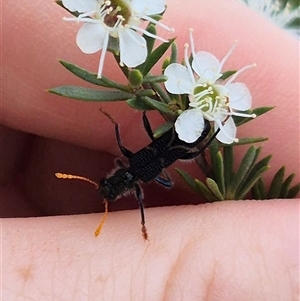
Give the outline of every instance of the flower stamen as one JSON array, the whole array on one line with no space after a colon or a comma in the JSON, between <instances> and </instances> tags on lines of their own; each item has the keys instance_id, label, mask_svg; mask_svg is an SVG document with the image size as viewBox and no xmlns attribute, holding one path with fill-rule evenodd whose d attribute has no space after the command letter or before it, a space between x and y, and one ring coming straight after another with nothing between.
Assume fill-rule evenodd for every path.
<instances>
[{"instance_id":1,"label":"flower stamen","mask_svg":"<svg viewBox=\"0 0 300 301\"><path fill-rule=\"evenodd\" d=\"M130 28L131 28L148 36L149 37L159 40L165 43L169 42L168 41L168 40L162 38L156 35L151 33L146 30L134 25L131 25Z\"/></svg>"},{"instance_id":2,"label":"flower stamen","mask_svg":"<svg viewBox=\"0 0 300 301\"><path fill-rule=\"evenodd\" d=\"M257 66L256 65L254 62L254 64L248 65L240 69L234 74L232 75L226 83L227 84L228 84L234 81L237 77L239 75L246 70Z\"/></svg>"},{"instance_id":3,"label":"flower stamen","mask_svg":"<svg viewBox=\"0 0 300 301\"><path fill-rule=\"evenodd\" d=\"M171 28L158 21L157 21L154 19L146 15L142 17L144 18L143 19L152 23L170 32L174 32L176 30L173 28Z\"/></svg>"},{"instance_id":4,"label":"flower stamen","mask_svg":"<svg viewBox=\"0 0 300 301\"><path fill-rule=\"evenodd\" d=\"M104 64L105 57L107 50L109 38L109 36L107 33L104 38L102 51L101 54L100 58L98 72L98 76L96 77L100 78L102 77L102 73Z\"/></svg>"},{"instance_id":5,"label":"flower stamen","mask_svg":"<svg viewBox=\"0 0 300 301\"><path fill-rule=\"evenodd\" d=\"M188 51L189 45L186 43L184 46L184 60L188 71L190 76L190 78L194 84L196 82L195 80L191 66L189 62L188 55Z\"/></svg>"},{"instance_id":6,"label":"flower stamen","mask_svg":"<svg viewBox=\"0 0 300 301\"><path fill-rule=\"evenodd\" d=\"M235 48L237 44L237 40L236 40L231 47L220 63L220 69L221 69L226 61L232 53Z\"/></svg>"}]
</instances>

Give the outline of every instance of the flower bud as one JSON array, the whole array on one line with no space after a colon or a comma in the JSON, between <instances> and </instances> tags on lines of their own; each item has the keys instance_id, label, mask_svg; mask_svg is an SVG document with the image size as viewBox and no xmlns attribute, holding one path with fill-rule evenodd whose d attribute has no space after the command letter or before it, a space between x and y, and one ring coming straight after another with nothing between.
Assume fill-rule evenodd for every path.
<instances>
[{"instance_id":1,"label":"flower bud","mask_svg":"<svg viewBox=\"0 0 300 301\"><path fill-rule=\"evenodd\" d=\"M128 77L130 85L134 87L139 87L141 84L143 80L143 76L141 72L137 69L134 69L129 72L129 76Z\"/></svg>"}]
</instances>

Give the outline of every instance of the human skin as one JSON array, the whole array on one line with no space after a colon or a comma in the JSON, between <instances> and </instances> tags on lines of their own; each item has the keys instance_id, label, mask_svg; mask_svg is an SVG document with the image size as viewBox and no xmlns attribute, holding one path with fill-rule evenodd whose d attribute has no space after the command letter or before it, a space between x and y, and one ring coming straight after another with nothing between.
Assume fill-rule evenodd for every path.
<instances>
[{"instance_id":1,"label":"human skin","mask_svg":"<svg viewBox=\"0 0 300 301\"><path fill-rule=\"evenodd\" d=\"M234 300L298 300L299 232L299 200L227 202L194 206L183 206L146 209L147 226L151 240L144 242L141 237L138 211L111 212L100 236L94 239L93 232L102 217L98 214L90 215L2 219L2 278L3 300ZM99 113L100 104L86 103L61 98L44 92L47 88L65 84L83 84L62 68L57 62L60 57L96 72L99 54L87 56L81 53L75 44L76 25L60 20L66 13L50 1L6 1L3 15L3 41L9 41L2 49L2 91L1 122L4 126L0 132L4 141L3 154L1 202L2 215L7 217L51 215L86 212L97 212L103 206L88 184L55 180L53 172L68 170L97 180L111 169L114 156L119 156L111 123ZM183 3L176 0L170 3L164 21L167 25L176 27L177 43L182 48L188 37L187 28L194 27L196 50L206 50L221 58L228 50L235 39L239 41L237 48L226 65L230 68L240 68L255 61L257 67L244 73L239 79L247 84L252 94L254 107L269 105L276 106L275 110L239 129L238 136L266 136L271 140L264 144L264 154L273 153L272 173L285 164L289 173L297 171L295 167L299 162L299 114L298 69L295 63L298 53L298 42L242 5L233 1L216 1L191 1L185 5L185 15L180 16L181 23L176 22ZM149 143L139 121L133 131L131 121L140 119L140 115L122 104L104 104L104 108L120 123L123 142L134 151ZM163 198L164 205L187 204L192 197L176 177L176 189L162 190L158 185L144 186L146 199L153 206ZM109 54L105 63L104 75L123 81ZM127 208L127 203L136 204L133 199L121 198L112 209ZM159 117L151 114L151 121L159 124ZM16 176L21 168L23 182ZM184 169L194 171L190 163ZM33 137L26 133L38 135Z\"/></svg>"}]
</instances>

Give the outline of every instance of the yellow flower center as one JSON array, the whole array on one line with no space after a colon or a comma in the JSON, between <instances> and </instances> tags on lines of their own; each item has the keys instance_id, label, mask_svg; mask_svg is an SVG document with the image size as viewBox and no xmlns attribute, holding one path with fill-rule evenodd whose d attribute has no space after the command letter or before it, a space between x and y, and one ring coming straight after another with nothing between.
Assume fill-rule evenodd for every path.
<instances>
[{"instance_id":1,"label":"yellow flower center","mask_svg":"<svg viewBox=\"0 0 300 301\"><path fill-rule=\"evenodd\" d=\"M123 26L127 24L131 16L131 12L130 7L126 1L118 0L108 0L106 1L101 1L101 6L98 11L95 15L95 18L100 19L102 19L107 26L112 28L120 25L124 25Z\"/></svg>"},{"instance_id":2,"label":"yellow flower center","mask_svg":"<svg viewBox=\"0 0 300 301\"><path fill-rule=\"evenodd\" d=\"M229 103L227 95L221 95L214 85L211 85L207 83L202 83L204 84L199 85L195 88L190 104L191 107L196 107L201 110L208 119L213 118L216 113L227 113L229 108Z\"/></svg>"}]
</instances>

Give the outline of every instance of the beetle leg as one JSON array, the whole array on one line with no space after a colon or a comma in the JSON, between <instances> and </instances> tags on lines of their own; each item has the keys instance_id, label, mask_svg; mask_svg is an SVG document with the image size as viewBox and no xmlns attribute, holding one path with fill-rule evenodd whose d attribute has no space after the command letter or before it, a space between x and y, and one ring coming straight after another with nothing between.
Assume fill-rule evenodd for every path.
<instances>
[{"instance_id":1,"label":"beetle leg","mask_svg":"<svg viewBox=\"0 0 300 301\"><path fill-rule=\"evenodd\" d=\"M221 130L219 129L218 129L201 148L200 150L192 152L190 152L186 154L179 159L184 160L194 159L195 158L205 150L211 143L215 138L219 132Z\"/></svg>"},{"instance_id":2,"label":"beetle leg","mask_svg":"<svg viewBox=\"0 0 300 301\"><path fill-rule=\"evenodd\" d=\"M115 160L116 165L121 168L126 168L126 167L122 160L118 158Z\"/></svg>"},{"instance_id":3,"label":"beetle leg","mask_svg":"<svg viewBox=\"0 0 300 301\"><path fill-rule=\"evenodd\" d=\"M135 187L135 191L136 197L138 201L140 209L141 215L141 219L142 229L141 229L143 237L146 240L148 240L148 236L147 229L145 225L145 218L144 209L143 196L142 191L139 185L136 182Z\"/></svg>"},{"instance_id":4,"label":"beetle leg","mask_svg":"<svg viewBox=\"0 0 300 301\"><path fill-rule=\"evenodd\" d=\"M122 145L121 139L120 135L119 126L116 122L115 125L115 132L118 145L123 155L128 158L132 156L133 154L133 153Z\"/></svg>"},{"instance_id":5,"label":"beetle leg","mask_svg":"<svg viewBox=\"0 0 300 301\"><path fill-rule=\"evenodd\" d=\"M155 140L152 129L151 130L151 126L148 117L147 119L146 111L143 111L143 124L146 131L151 140L153 141Z\"/></svg>"},{"instance_id":6,"label":"beetle leg","mask_svg":"<svg viewBox=\"0 0 300 301\"><path fill-rule=\"evenodd\" d=\"M174 186L173 183L168 174L164 169L162 172L164 176L165 177L157 176L155 179L156 182L166 187L171 188Z\"/></svg>"}]
</instances>

